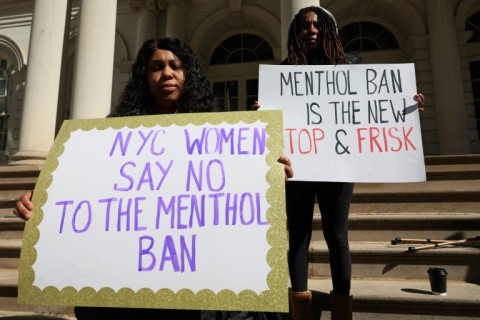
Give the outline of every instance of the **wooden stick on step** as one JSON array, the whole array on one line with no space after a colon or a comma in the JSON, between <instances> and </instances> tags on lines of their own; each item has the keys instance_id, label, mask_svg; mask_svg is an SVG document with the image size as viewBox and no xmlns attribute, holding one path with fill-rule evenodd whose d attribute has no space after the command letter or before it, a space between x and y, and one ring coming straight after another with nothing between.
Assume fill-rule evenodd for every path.
<instances>
[{"instance_id":1,"label":"wooden stick on step","mask_svg":"<svg viewBox=\"0 0 480 320\"><path fill-rule=\"evenodd\" d=\"M480 236L475 236L477 237L472 238L457 240L443 240L423 239L405 239L398 237L394 238L396 239L391 240L391 244L394 245L402 243L407 244L412 244L416 243L421 244L435 244L455 242L460 241L462 244L465 239L468 243L473 242L479 242L480 240Z\"/></svg>"},{"instance_id":2,"label":"wooden stick on step","mask_svg":"<svg viewBox=\"0 0 480 320\"><path fill-rule=\"evenodd\" d=\"M435 243L439 243L448 242L452 240L442 240L422 239L403 239L399 237L394 238L396 239L391 240L391 244L394 245L402 243L407 244L420 243L418 244Z\"/></svg>"},{"instance_id":3,"label":"wooden stick on step","mask_svg":"<svg viewBox=\"0 0 480 320\"><path fill-rule=\"evenodd\" d=\"M450 245L457 245L465 243L469 240L468 239L464 239L462 240L450 241L446 241L439 243L435 243L427 245L415 247L410 247L409 246L408 251L412 252L422 250L433 248L442 247Z\"/></svg>"}]
</instances>

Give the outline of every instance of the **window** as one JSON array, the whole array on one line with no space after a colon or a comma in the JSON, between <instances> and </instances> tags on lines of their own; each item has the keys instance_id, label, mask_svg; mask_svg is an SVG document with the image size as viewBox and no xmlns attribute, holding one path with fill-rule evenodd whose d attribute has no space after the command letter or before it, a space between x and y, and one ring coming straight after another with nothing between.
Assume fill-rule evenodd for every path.
<instances>
[{"instance_id":1,"label":"window","mask_svg":"<svg viewBox=\"0 0 480 320\"><path fill-rule=\"evenodd\" d=\"M250 79L246 80L246 102L247 100L246 106L248 107L253 105L256 100L258 100L258 79Z\"/></svg>"},{"instance_id":2,"label":"window","mask_svg":"<svg viewBox=\"0 0 480 320\"><path fill-rule=\"evenodd\" d=\"M480 12L471 16L466 20L465 25L465 30L468 31L473 31L472 37L466 42L471 43L480 42Z\"/></svg>"},{"instance_id":3,"label":"window","mask_svg":"<svg viewBox=\"0 0 480 320\"><path fill-rule=\"evenodd\" d=\"M474 101L475 114L476 120L476 125L479 138L480 138L480 61L473 61L475 62L470 62L470 71L472 84L472 88Z\"/></svg>"},{"instance_id":4,"label":"window","mask_svg":"<svg viewBox=\"0 0 480 320\"><path fill-rule=\"evenodd\" d=\"M240 81L223 81L213 83L213 92L217 98L218 104L221 111L236 111L248 109L253 105L256 100L258 100L258 78L252 79L240 79ZM245 99L241 99L246 103L240 103L240 96L245 96Z\"/></svg>"},{"instance_id":5,"label":"window","mask_svg":"<svg viewBox=\"0 0 480 320\"><path fill-rule=\"evenodd\" d=\"M355 52L376 51L394 49L398 49L399 47L398 42L391 32L384 27L378 24L369 22L356 22L341 28L340 33L346 52Z\"/></svg>"},{"instance_id":6,"label":"window","mask_svg":"<svg viewBox=\"0 0 480 320\"><path fill-rule=\"evenodd\" d=\"M7 64L7 60L1 58L0 63L0 150L5 152L6 148L8 129L8 116L9 118L8 109L9 85L10 79Z\"/></svg>"},{"instance_id":7,"label":"window","mask_svg":"<svg viewBox=\"0 0 480 320\"><path fill-rule=\"evenodd\" d=\"M211 65L226 64L249 62L255 61L272 60L273 58L273 51L270 45L264 40L256 35L248 34L237 34L226 39L217 47L212 55L210 62Z\"/></svg>"},{"instance_id":8,"label":"window","mask_svg":"<svg viewBox=\"0 0 480 320\"><path fill-rule=\"evenodd\" d=\"M212 85L212 91L217 97L220 109L224 111L239 111L249 109L252 104L258 99L258 62L273 63L273 49L265 40L258 36L250 34L237 34L226 39L217 47L210 58L209 75Z\"/></svg>"},{"instance_id":9,"label":"window","mask_svg":"<svg viewBox=\"0 0 480 320\"><path fill-rule=\"evenodd\" d=\"M221 111L238 111L238 81L227 81L223 82L213 82L213 92L216 96L218 101L218 105Z\"/></svg>"}]
</instances>

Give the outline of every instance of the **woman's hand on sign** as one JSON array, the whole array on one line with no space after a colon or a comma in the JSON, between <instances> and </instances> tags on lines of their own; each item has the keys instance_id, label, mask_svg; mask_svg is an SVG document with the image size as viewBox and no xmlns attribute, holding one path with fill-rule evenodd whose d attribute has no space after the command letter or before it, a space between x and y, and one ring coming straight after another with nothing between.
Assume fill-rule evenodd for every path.
<instances>
[{"instance_id":1,"label":"woman's hand on sign","mask_svg":"<svg viewBox=\"0 0 480 320\"><path fill-rule=\"evenodd\" d=\"M424 109L424 105L425 99L422 93L417 93L414 98L417 102L418 104L418 109L421 111L425 110Z\"/></svg>"},{"instance_id":2,"label":"woman's hand on sign","mask_svg":"<svg viewBox=\"0 0 480 320\"><path fill-rule=\"evenodd\" d=\"M250 107L251 110L258 110L260 107L260 105L258 101L256 99L254 102Z\"/></svg>"},{"instance_id":3,"label":"woman's hand on sign","mask_svg":"<svg viewBox=\"0 0 480 320\"><path fill-rule=\"evenodd\" d=\"M16 216L25 220L31 219L30 218L33 207L31 200L33 192L32 191L28 191L20 197L20 198L16 203L13 212Z\"/></svg>"},{"instance_id":4,"label":"woman's hand on sign","mask_svg":"<svg viewBox=\"0 0 480 320\"><path fill-rule=\"evenodd\" d=\"M285 180L287 181L288 179L293 177L293 170L292 168L290 159L285 156L281 156L277 161L280 163L284 164L285 176Z\"/></svg>"}]
</instances>

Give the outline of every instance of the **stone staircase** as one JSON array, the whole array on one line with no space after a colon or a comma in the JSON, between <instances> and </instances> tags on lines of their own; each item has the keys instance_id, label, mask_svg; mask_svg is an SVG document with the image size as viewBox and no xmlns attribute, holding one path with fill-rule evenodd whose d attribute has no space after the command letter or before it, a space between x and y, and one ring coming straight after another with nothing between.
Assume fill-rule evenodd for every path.
<instances>
[{"instance_id":1,"label":"stone staircase","mask_svg":"<svg viewBox=\"0 0 480 320\"><path fill-rule=\"evenodd\" d=\"M354 297L354 319L393 319L395 314L400 319L431 319L442 316L452 319L480 319L480 245L449 247L412 251L409 247L417 247L421 244L391 244L397 237L405 239L428 239L447 240L472 239L480 236L480 155L440 156L426 157L427 182L398 184L359 184L355 186L349 224L349 235L352 257L352 293ZM327 294L331 289L328 253L321 230L321 220L318 212L315 217L314 234L310 250L310 287L315 293L317 318L324 309L321 319L329 319L329 298ZM442 267L448 271L447 297L431 295L427 271L431 267Z\"/></svg>"},{"instance_id":2,"label":"stone staircase","mask_svg":"<svg viewBox=\"0 0 480 320\"><path fill-rule=\"evenodd\" d=\"M423 183L389 184L357 184L355 188L350 218L350 237L353 265L352 293L354 297L354 319L405 319L409 320L438 319L480 319L480 246L445 247L412 252L407 249L413 244L391 244L396 237L419 239L466 239L480 236L480 155L436 156L426 157L428 181ZM16 200L27 190L33 189L39 173L40 167L13 167L0 167L0 317L22 313L47 315L59 319L72 318L72 308L20 305L16 302L18 267L24 222L13 216L12 209ZM321 231L321 221L317 212L314 219L314 233L310 253L310 287L314 294L314 307L315 319L330 319L329 292L331 288L328 254ZM431 295L427 272L428 267L444 267L448 273L448 292L446 297Z\"/></svg>"}]
</instances>

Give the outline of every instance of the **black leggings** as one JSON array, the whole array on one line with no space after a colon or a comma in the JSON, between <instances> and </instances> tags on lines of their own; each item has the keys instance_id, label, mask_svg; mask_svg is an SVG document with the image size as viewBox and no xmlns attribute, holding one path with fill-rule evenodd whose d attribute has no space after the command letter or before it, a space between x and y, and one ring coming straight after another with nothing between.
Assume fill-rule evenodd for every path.
<instances>
[{"instance_id":1,"label":"black leggings","mask_svg":"<svg viewBox=\"0 0 480 320\"><path fill-rule=\"evenodd\" d=\"M351 259L348 241L348 214L353 191L353 183L288 181L286 185L286 195L289 241L288 262L289 266L292 291L299 292L308 290L308 255L312 232L312 222L316 195L320 209L324 236L328 247L330 259L330 267L334 292L345 296L350 294L351 276Z\"/></svg>"}]
</instances>

